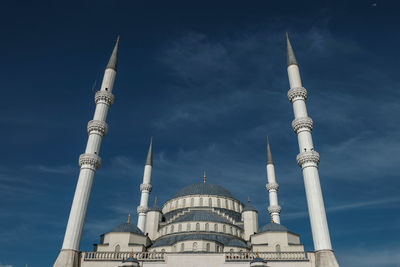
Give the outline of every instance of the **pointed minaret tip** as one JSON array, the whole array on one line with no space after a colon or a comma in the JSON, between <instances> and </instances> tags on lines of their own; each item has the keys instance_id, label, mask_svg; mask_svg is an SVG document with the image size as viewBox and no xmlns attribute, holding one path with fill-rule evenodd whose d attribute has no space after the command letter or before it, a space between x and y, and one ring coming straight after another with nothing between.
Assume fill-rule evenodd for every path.
<instances>
[{"instance_id":1,"label":"pointed minaret tip","mask_svg":"<svg viewBox=\"0 0 400 267\"><path fill-rule=\"evenodd\" d=\"M146 165L150 165L151 167L153 162L152 159L152 147L153 137L151 137L149 148L147 157L146 162L145 166Z\"/></svg>"},{"instance_id":2,"label":"pointed minaret tip","mask_svg":"<svg viewBox=\"0 0 400 267\"><path fill-rule=\"evenodd\" d=\"M269 164L273 164L273 160L271 151L269 141L269 136L267 136L267 165Z\"/></svg>"},{"instance_id":3,"label":"pointed minaret tip","mask_svg":"<svg viewBox=\"0 0 400 267\"><path fill-rule=\"evenodd\" d=\"M296 58L294 54L293 49L290 42L289 37L287 32L286 31L287 48L287 66L294 65L298 65Z\"/></svg>"},{"instance_id":4,"label":"pointed minaret tip","mask_svg":"<svg viewBox=\"0 0 400 267\"><path fill-rule=\"evenodd\" d=\"M115 70L116 71L117 71L118 53L118 48L120 37L119 35L118 35L116 43L111 56L107 65L106 69L110 68Z\"/></svg>"}]
</instances>

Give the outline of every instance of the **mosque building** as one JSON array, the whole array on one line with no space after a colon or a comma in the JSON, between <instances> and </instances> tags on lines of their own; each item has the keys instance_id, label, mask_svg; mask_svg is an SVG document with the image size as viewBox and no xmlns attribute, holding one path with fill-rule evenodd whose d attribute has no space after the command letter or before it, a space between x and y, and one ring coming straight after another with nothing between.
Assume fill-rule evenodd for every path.
<instances>
[{"instance_id":1,"label":"mosque building","mask_svg":"<svg viewBox=\"0 0 400 267\"><path fill-rule=\"evenodd\" d=\"M292 126L298 138L300 152L297 157L297 161L302 170L314 245L314 251L306 252L299 235L283 226L280 219L281 208L278 202L278 192L279 186L275 175L274 164L269 141L267 137L267 157L266 166L267 180L266 188L269 194L269 204L270 222L264 225L258 224L258 212L249 199L247 203L242 203L229 191L220 185L209 183L205 174L202 182L186 186L159 207L156 198L154 205L149 207L149 199L152 188L151 182L153 145L151 140L144 169L143 182L140 186L141 195L140 203L137 208L138 218L137 224L131 221L130 215L126 221L100 236L99 242L94 245L94 252L80 252L80 243L91 189L95 173L102 163L99 153L102 140L107 132L108 126L106 122L107 113L114 100L112 92L117 69L118 39L106 69L101 87L95 96L96 107L93 119L88 124L88 140L85 152L79 158L80 172L62 247L53 267L138 267L215 267L220 266L251 267L255 266L264 267L339 267L332 249L318 171L319 155L314 149L311 132L314 123L307 113L306 104L307 90L302 86L298 64L287 35L287 68L290 86L288 97L293 106L294 118Z\"/></svg>"}]
</instances>

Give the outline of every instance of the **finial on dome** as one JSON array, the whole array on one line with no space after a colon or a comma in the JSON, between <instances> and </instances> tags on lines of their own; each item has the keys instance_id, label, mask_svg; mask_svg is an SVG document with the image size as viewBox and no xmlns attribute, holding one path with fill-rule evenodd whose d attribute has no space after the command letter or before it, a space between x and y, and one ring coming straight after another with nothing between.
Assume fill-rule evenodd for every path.
<instances>
[{"instance_id":1,"label":"finial on dome","mask_svg":"<svg viewBox=\"0 0 400 267\"><path fill-rule=\"evenodd\" d=\"M298 65L297 61L292 48L289 38L288 34L286 31L287 48L287 66L294 65Z\"/></svg>"},{"instance_id":2,"label":"finial on dome","mask_svg":"<svg viewBox=\"0 0 400 267\"><path fill-rule=\"evenodd\" d=\"M131 214L128 214L128 216L127 223L130 224L131 218Z\"/></svg>"},{"instance_id":3,"label":"finial on dome","mask_svg":"<svg viewBox=\"0 0 400 267\"><path fill-rule=\"evenodd\" d=\"M204 169L203 182L206 183L206 172Z\"/></svg>"},{"instance_id":4,"label":"finial on dome","mask_svg":"<svg viewBox=\"0 0 400 267\"><path fill-rule=\"evenodd\" d=\"M146 165L148 165L152 166L152 147L153 137L151 137L149 148L147 157L146 162L145 166Z\"/></svg>"},{"instance_id":5,"label":"finial on dome","mask_svg":"<svg viewBox=\"0 0 400 267\"><path fill-rule=\"evenodd\" d=\"M267 165L269 164L273 164L272 154L271 151L269 141L269 136L267 136Z\"/></svg>"},{"instance_id":6,"label":"finial on dome","mask_svg":"<svg viewBox=\"0 0 400 267\"><path fill-rule=\"evenodd\" d=\"M270 218L271 224L275 223L274 222L272 214L271 213Z\"/></svg>"},{"instance_id":7,"label":"finial on dome","mask_svg":"<svg viewBox=\"0 0 400 267\"><path fill-rule=\"evenodd\" d=\"M157 195L154 200L154 206L158 205L157 204L157 199L158 201L157 197Z\"/></svg>"},{"instance_id":8,"label":"finial on dome","mask_svg":"<svg viewBox=\"0 0 400 267\"><path fill-rule=\"evenodd\" d=\"M251 200L249 196L248 197L248 204L250 204Z\"/></svg>"}]
</instances>

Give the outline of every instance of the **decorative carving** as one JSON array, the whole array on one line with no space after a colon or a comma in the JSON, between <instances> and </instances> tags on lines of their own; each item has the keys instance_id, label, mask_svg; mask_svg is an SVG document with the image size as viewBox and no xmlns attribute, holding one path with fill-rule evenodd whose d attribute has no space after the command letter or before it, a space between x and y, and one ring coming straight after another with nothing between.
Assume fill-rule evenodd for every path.
<instances>
[{"instance_id":1,"label":"decorative carving","mask_svg":"<svg viewBox=\"0 0 400 267\"><path fill-rule=\"evenodd\" d=\"M137 212L138 214L142 213L146 213L148 210L148 208L143 206L138 206L137 208Z\"/></svg>"},{"instance_id":2,"label":"decorative carving","mask_svg":"<svg viewBox=\"0 0 400 267\"><path fill-rule=\"evenodd\" d=\"M105 91L97 91L95 95L95 103L102 102L110 106L113 104L114 100L114 95L112 93Z\"/></svg>"},{"instance_id":3,"label":"decorative carving","mask_svg":"<svg viewBox=\"0 0 400 267\"><path fill-rule=\"evenodd\" d=\"M274 182L270 183L267 183L266 187L268 191L273 190L278 190L279 188L279 187L278 183Z\"/></svg>"},{"instance_id":4,"label":"decorative carving","mask_svg":"<svg viewBox=\"0 0 400 267\"><path fill-rule=\"evenodd\" d=\"M313 150L309 150L311 151L305 151L298 154L296 158L297 162L299 166L303 166L303 164L307 163L311 163L316 165L316 167L319 163L320 159L319 153Z\"/></svg>"},{"instance_id":5,"label":"decorative carving","mask_svg":"<svg viewBox=\"0 0 400 267\"><path fill-rule=\"evenodd\" d=\"M152 185L150 184L141 184L140 187L140 191L142 191L146 190L150 192L151 192L152 188Z\"/></svg>"},{"instance_id":6,"label":"decorative carving","mask_svg":"<svg viewBox=\"0 0 400 267\"><path fill-rule=\"evenodd\" d=\"M299 98L303 100L306 100L307 96L307 90L303 87L294 87L289 90L287 94L289 101L293 102L293 101L298 99L296 98Z\"/></svg>"},{"instance_id":7,"label":"decorative carving","mask_svg":"<svg viewBox=\"0 0 400 267\"><path fill-rule=\"evenodd\" d=\"M101 165L101 159L98 155L90 153L84 153L80 155L79 160L79 164L82 168L83 165L88 165L95 169L95 170L99 168Z\"/></svg>"},{"instance_id":8,"label":"decorative carving","mask_svg":"<svg viewBox=\"0 0 400 267\"><path fill-rule=\"evenodd\" d=\"M87 130L89 134L93 131L95 131L99 133L99 134L103 136L107 133L108 129L108 126L106 122L99 120L92 120L90 121L89 121L87 126Z\"/></svg>"},{"instance_id":9,"label":"decorative carving","mask_svg":"<svg viewBox=\"0 0 400 267\"><path fill-rule=\"evenodd\" d=\"M301 117L292 121L292 125L294 132L298 133L304 130L310 131L311 133L313 126L313 122L311 118L307 117Z\"/></svg>"},{"instance_id":10,"label":"decorative carving","mask_svg":"<svg viewBox=\"0 0 400 267\"><path fill-rule=\"evenodd\" d=\"M280 213L281 211L281 207L278 205L274 205L276 206L270 206L269 205L268 210L270 214L275 213Z\"/></svg>"}]
</instances>

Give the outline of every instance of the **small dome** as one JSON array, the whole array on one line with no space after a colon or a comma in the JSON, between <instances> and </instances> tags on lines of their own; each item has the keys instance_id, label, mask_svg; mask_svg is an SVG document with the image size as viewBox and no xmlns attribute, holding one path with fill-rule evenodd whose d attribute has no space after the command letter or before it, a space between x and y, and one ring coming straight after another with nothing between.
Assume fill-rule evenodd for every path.
<instances>
[{"instance_id":1,"label":"small dome","mask_svg":"<svg viewBox=\"0 0 400 267\"><path fill-rule=\"evenodd\" d=\"M265 263L267 262L263 259L259 257L257 257L253 259L250 263L254 263L259 262Z\"/></svg>"},{"instance_id":2,"label":"small dome","mask_svg":"<svg viewBox=\"0 0 400 267\"><path fill-rule=\"evenodd\" d=\"M258 213L257 209L253 206L253 205L249 204L247 205L243 208L242 212L249 211L254 211Z\"/></svg>"},{"instance_id":3,"label":"small dome","mask_svg":"<svg viewBox=\"0 0 400 267\"><path fill-rule=\"evenodd\" d=\"M138 263L138 260L136 258L130 257L122 261L125 263L126 262L131 262Z\"/></svg>"},{"instance_id":4,"label":"small dome","mask_svg":"<svg viewBox=\"0 0 400 267\"><path fill-rule=\"evenodd\" d=\"M220 186L215 184L205 183L196 183L198 184L193 184L185 187L179 191L175 194L174 198L191 195L214 195L226 197L235 199L231 192Z\"/></svg>"},{"instance_id":5,"label":"small dome","mask_svg":"<svg viewBox=\"0 0 400 267\"><path fill-rule=\"evenodd\" d=\"M123 232L134 233L140 235L144 235L142 231L135 225L130 223L124 223L120 225L111 230L110 232Z\"/></svg>"},{"instance_id":6,"label":"small dome","mask_svg":"<svg viewBox=\"0 0 400 267\"><path fill-rule=\"evenodd\" d=\"M149 211L155 211L162 212L162 210L158 205L154 205L147 210Z\"/></svg>"},{"instance_id":7,"label":"small dome","mask_svg":"<svg viewBox=\"0 0 400 267\"><path fill-rule=\"evenodd\" d=\"M259 233L265 232L269 231L274 232L288 231L288 229L284 226L280 224L272 223L270 223L263 226L263 227L259 229Z\"/></svg>"}]
</instances>

